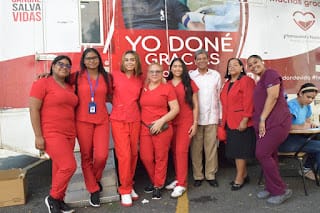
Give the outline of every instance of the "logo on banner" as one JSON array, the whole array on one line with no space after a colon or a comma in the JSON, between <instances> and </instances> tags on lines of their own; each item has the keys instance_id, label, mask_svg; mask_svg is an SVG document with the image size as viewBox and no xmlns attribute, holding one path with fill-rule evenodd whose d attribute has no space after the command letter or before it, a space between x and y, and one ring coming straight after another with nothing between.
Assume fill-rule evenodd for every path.
<instances>
[{"instance_id":1,"label":"logo on banner","mask_svg":"<svg viewBox=\"0 0 320 213\"><path fill-rule=\"evenodd\" d=\"M305 12L297 11L293 13L293 19L295 22L302 30L306 31L310 28L312 27L315 22L315 16L314 14L310 12Z\"/></svg>"}]
</instances>

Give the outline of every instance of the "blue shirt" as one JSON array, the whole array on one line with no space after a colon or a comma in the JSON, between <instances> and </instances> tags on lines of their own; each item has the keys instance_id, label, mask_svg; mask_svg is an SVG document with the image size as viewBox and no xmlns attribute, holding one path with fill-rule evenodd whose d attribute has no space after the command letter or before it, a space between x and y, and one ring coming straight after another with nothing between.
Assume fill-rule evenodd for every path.
<instances>
[{"instance_id":1,"label":"blue shirt","mask_svg":"<svg viewBox=\"0 0 320 213\"><path fill-rule=\"evenodd\" d=\"M293 115L292 118L292 124L296 125L300 125L305 123L306 119L310 118L312 114L311 107L310 105L306 105L300 106L302 105L298 102L297 98L296 98L289 101L288 102L289 109L291 114Z\"/></svg>"}]
</instances>

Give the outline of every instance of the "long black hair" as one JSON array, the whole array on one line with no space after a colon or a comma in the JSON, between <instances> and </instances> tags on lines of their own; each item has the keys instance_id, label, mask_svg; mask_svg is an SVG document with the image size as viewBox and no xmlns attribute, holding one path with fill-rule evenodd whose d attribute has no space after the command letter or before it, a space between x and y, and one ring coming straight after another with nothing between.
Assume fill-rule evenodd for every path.
<instances>
[{"instance_id":1,"label":"long black hair","mask_svg":"<svg viewBox=\"0 0 320 213\"><path fill-rule=\"evenodd\" d=\"M180 58L176 58L174 59L173 59L170 65L170 70L169 74L167 78L168 80L172 80L173 78L173 74L171 70L174 63L174 62L179 61L182 65L183 72L182 73L181 77L182 83L184 87L185 95L185 102L189 105L192 110L193 108L193 98L192 100L193 95L193 91L191 85L191 81L185 62Z\"/></svg>"},{"instance_id":2,"label":"long black hair","mask_svg":"<svg viewBox=\"0 0 320 213\"><path fill-rule=\"evenodd\" d=\"M60 55L56 57L55 57L51 64L50 71L49 75L53 75L53 66L57 64L60 61L64 59L65 59L69 62L70 66L72 66L72 62L70 58L68 56L64 55ZM69 72L69 76L66 77L65 80L66 83L70 83L70 74Z\"/></svg>"},{"instance_id":3,"label":"long black hair","mask_svg":"<svg viewBox=\"0 0 320 213\"><path fill-rule=\"evenodd\" d=\"M112 82L113 78L112 77L109 73L105 71L100 54L99 53L95 48L87 48L83 53L81 57L80 64L80 69L81 67L80 73L83 73L87 68L84 62L85 60L86 55L91 52L95 53L97 56L99 60L98 71L98 73L102 74L108 90L107 91L107 99L110 101L112 99L113 91ZM76 86L75 90L77 94L77 90L78 86L76 81ZM77 78L76 76L76 80L77 82Z\"/></svg>"}]
</instances>

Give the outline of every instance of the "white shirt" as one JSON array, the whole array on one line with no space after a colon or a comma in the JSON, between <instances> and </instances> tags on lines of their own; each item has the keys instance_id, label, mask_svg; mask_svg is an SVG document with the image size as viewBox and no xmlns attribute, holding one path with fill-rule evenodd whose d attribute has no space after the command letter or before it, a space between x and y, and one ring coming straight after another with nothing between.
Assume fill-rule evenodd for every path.
<instances>
[{"instance_id":1,"label":"white shirt","mask_svg":"<svg viewBox=\"0 0 320 213\"><path fill-rule=\"evenodd\" d=\"M199 89L198 93L199 105L199 115L198 124L201 125L218 124L219 120L220 110L220 98L221 82L221 78L220 73L215 70L209 69L207 73L201 74L198 69L189 72L191 79L195 82Z\"/></svg>"}]
</instances>

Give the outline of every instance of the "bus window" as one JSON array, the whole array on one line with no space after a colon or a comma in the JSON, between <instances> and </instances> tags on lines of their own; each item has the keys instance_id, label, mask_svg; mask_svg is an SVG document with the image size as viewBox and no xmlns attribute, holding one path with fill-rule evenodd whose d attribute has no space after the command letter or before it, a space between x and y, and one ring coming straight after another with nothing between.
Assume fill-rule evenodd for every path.
<instances>
[{"instance_id":1,"label":"bus window","mask_svg":"<svg viewBox=\"0 0 320 213\"><path fill-rule=\"evenodd\" d=\"M102 20L103 22L102 4L101 0L89 0L87 1L82 1L80 2L81 14L81 43L84 45L102 45L103 43L103 27Z\"/></svg>"}]
</instances>

